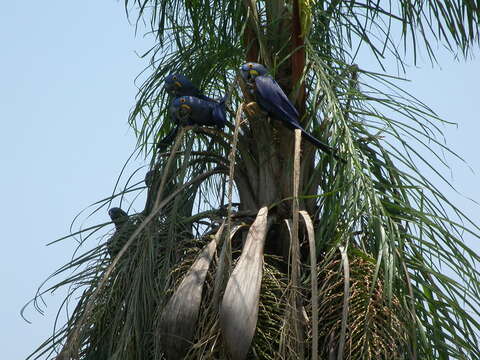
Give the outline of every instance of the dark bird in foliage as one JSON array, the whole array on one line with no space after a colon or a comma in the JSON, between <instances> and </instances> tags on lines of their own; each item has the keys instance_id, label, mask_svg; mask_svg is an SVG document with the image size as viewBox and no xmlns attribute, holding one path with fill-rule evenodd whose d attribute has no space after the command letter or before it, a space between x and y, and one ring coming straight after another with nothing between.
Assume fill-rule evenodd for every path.
<instances>
[{"instance_id":1,"label":"dark bird in foliage","mask_svg":"<svg viewBox=\"0 0 480 360\"><path fill-rule=\"evenodd\" d=\"M288 128L293 130L300 129L305 139L323 151L334 156L335 150L323 142L317 139L305 131L299 122L299 113L278 84L271 76L267 75L268 71L263 65L257 63L249 62L241 65L241 75L248 87L250 92L262 110L266 112L271 116L279 120Z\"/></svg>"},{"instance_id":2,"label":"dark bird in foliage","mask_svg":"<svg viewBox=\"0 0 480 360\"><path fill-rule=\"evenodd\" d=\"M171 104L169 111L176 126L162 139L158 143L159 150L162 151L173 142L181 125L193 125L193 123L181 124L179 118L175 116L176 111L174 103L178 98L185 97L193 97L206 102L210 102L214 104L220 104L219 108L214 106L217 117L221 117L225 118L225 99L218 102L215 100L204 95L188 78L181 74L176 73L168 75L165 79L165 88L167 93L171 96L175 98ZM201 120L196 122L200 125L204 125ZM204 104L199 106L209 108ZM198 116L194 118L198 120ZM222 124L221 128L223 128Z\"/></svg>"},{"instance_id":3,"label":"dark bird in foliage","mask_svg":"<svg viewBox=\"0 0 480 360\"><path fill-rule=\"evenodd\" d=\"M126 226L128 222L129 218L128 214L122 209L117 207L112 207L108 212L111 219L115 226L115 232L113 236L107 241L107 250L109 255L111 259L115 258L116 256L128 240L129 234L130 232L126 230L130 226Z\"/></svg>"},{"instance_id":4,"label":"dark bird in foliage","mask_svg":"<svg viewBox=\"0 0 480 360\"><path fill-rule=\"evenodd\" d=\"M165 89L169 95L175 98L185 96L193 96L203 100L208 101L214 102L216 101L202 94L201 92L188 78L181 74L171 74L166 77L165 82Z\"/></svg>"},{"instance_id":5,"label":"dark bird in foliage","mask_svg":"<svg viewBox=\"0 0 480 360\"><path fill-rule=\"evenodd\" d=\"M144 180L146 186L149 188L153 185L154 181L159 177L160 173L161 172L157 169L152 169L146 173Z\"/></svg>"},{"instance_id":6,"label":"dark bird in foliage","mask_svg":"<svg viewBox=\"0 0 480 360\"><path fill-rule=\"evenodd\" d=\"M114 224L116 228L116 230L119 230L128 220L128 215L125 211L120 208L116 207L112 208L108 211L110 217Z\"/></svg>"}]
</instances>

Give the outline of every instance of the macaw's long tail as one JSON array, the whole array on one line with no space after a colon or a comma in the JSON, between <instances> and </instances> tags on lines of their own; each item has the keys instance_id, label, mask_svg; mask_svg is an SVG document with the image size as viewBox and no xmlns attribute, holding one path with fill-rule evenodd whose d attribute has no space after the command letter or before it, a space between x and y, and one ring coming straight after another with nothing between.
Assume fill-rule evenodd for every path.
<instances>
[{"instance_id":1,"label":"macaw's long tail","mask_svg":"<svg viewBox=\"0 0 480 360\"><path fill-rule=\"evenodd\" d=\"M347 163L346 162L343 158L339 157L336 153L337 151L333 148L321 141L316 138L310 134L306 132L303 128L299 127L298 127L302 132L302 137L303 137L312 144L324 152L328 154L333 156L336 159L343 162L343 163Z\"/></svg>"},{"instance_id":2,"label":"macaw's long tail","mask_svg":"<svg viewBox=\"0 0 480 360\"><path fill-rule=\"evenodd\" d=\"M219 130L223 129L225 126L227 121L226 118L226 109L225 98L215 105L212 111L212 117L215 121L215 124Z\"/></svg>"}]
</instances>

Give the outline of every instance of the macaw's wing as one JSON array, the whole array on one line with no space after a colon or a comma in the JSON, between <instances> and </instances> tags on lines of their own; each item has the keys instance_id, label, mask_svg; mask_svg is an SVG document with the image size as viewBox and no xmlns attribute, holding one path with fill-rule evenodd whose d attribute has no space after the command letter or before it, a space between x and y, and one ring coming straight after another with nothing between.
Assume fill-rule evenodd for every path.
<instances>
[{"instance_id":1,"label":"macaw's wing","mask_svg":"<svg viewBox=\"0 0 480 360\"><path fill-rule=\"evenodd\" d=\"M304 130L299 123L299 116L298 112L275 80L267 76L258 76L255 78L257 97L257 101L261 108L266 111L271 115L284 123L288 127L291 129L300 129L302 132L302 136L308 141L323 151L334 156L338 160L345 162L345 160L336 155L336 150L311 135Z\"/></svg>"},{"instance_id":2,"label":"macaw's wing","mask_svg":"<svg viewBox=\"0 0 480 360\"><path fill-rule=\"evenodd\" d=\"M299 116L298 112L275 80L268 76L256 76L255 81L256 85L257 101L260 107L279 120L285 121L286 125L292 124L290 126L296 127L295 124L299 124L298 120Z\"/></svg>"},{"instance_id":3,"label":"macaw's wing","mask_svg":"<svg viewBox=\"0 0 480 360\"><path fill-rule=\"evenodd\" d=\"M107 240L107 250L109 255L111 259L115 258L130 238L130 237L134 232L136 230L137 226L133 220L128 220L121 228L117 229L110 239ZM131 247L127 253L132 253Z\"/></svg>"},{"instance_id":4,"label":"macaw's wing","mask_svg":"<svg viewBox=\"0 0 480 360\"><path fill-rule=\"evenodd\" d=\"M217 125L217 120L215 117L214 111L218 104L200 99L200 98L193 97L189 99L189 106L191 106L190 119L192 125L207 126L213 126ZM221 111L216 111L220 117L221 122Z\"/></svg>"},{"instance_id":5,"label":"macaw's wing","mask_svg":"<svg viewBox=\"0 0 480 360\"><path fill-rule=\"evenodd\" d=\"M225 99L224 99L218 103L213 105L212 112L212 117L216 125L219 129L223 129L226 124L227 120L226 121L226 116Z\"/></svg>"},{"instance_id":6,"label":"macaw's wing","mask_svg":"<svg viewBox=\"0 0 480 360\"><path fill-rule=\"evenodd\" d=\"M202 100L208 101L211 102L215 102L217 101L203 94L196 86L189 82L189 84L184 84L178 91L177 97L178 96L193 96Z\"/></svg>"}]
</instances>

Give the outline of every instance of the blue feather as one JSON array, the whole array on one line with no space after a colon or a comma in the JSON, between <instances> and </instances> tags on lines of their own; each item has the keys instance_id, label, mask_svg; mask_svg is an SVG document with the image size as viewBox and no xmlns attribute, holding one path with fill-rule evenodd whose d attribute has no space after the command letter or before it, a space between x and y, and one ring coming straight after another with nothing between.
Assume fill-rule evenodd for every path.
<instances>
[{"instance_id":1,"label":"blue feather","mask_svg":"<svg viewBox=\"0 0 480 360\"><path fill-rule=\"evenodd\" d=\"M298 112L275 80L268 76L258 76L255 78L256 98L257 102L261 108L275 118L281 121L289 128L293 130L299 128L302 132L302 136L308 141L323 151L329 154L333 154L335 150L323 142L317 139L305 131L298 121L299 117Z\"/></svg>"},{"instance_id":2,"label":"blue feather","mask_svg":"<svg viewBox=\"0 0 480 360\"><path fill-rule=\"evenodd\" d=\"M256 97L257 101L262 108L276 118L285 122L293 124L298 122L299 115L298 112L275 80L269 76L258 76L255 78L256 92Z\"/></svg>"},{"instance_id":3,"label":"blue feather","mask_svg":"<svg viewBox=\"0 0 480 360\"><path fill-rule=\"evenodd\" d=\"M208 101L192 96L185 96L174 99L172 103L170 110L173 120L177 123L184 125L217 126L220 130L225 126L226 120L225 99L217 103ZM182 115L182 105L186 105L190 108L189 111ZM185 124L181 122L185 120Z\"/></svg>"},{"instance_id":4,"label":"blue feather","mask_svg":"<svg viewBox=\"0 0 480 360\"><path fill-rule=\"evenodd\" d=\"M171 104L169 110L172 120L176 126L162 139L159 141L158 146L160 151L164 151L167 146L172 143L176 136L180 126L196 125L203 126L215 126L219 129L223 129L227 121L226 119L225 98L218 103L204 100L193 96L183 96L174 99Z\"/></svg>"},{"instance_id":5,"label":"blue feather","mask_svg":"<svg viewBox=\"0 0 480 360\"><path fill-rule=\"evenodd\" d=\"M326 153L331 154L336 158L342 160L335 154L335 150L323 142L317 139L305 131L299 122L299 113L278 84L273 78L267 75L267 70L263 65L256 63L247 63L241 66L241 74L247 85L254 88L253 94L260 108L265 111L271 116L279 120L290 129L300 129L305 139Z\"/></svg>"}]
</instances>

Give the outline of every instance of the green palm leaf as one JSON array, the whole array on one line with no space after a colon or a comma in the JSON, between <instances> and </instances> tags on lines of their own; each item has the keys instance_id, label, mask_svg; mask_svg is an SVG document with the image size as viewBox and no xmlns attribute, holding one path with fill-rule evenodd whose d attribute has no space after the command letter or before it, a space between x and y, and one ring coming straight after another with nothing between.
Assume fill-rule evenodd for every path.
<instances>
[{"instance_id":1,"label":"green palm leaf","mask_svg":"<svg viewBox=\"0 0 480 360\"><path fill-rule=\"evenodd\" d=\"M399 42L416 57L423 48L434 62L433 43L440 42L452 51L467 55L478 40L480 7L475 2L463 0L427 1L285 1L125 0L129 15L149 24L156 44L144 56L151 60L129 121L139 137L136 155L143 155L157 175L147 188L130 176L125 188L93 205L95 212L108 206L114 200L134 201L147 189L145 209L130 216L130 225L115 260L106 256L105 234L99 245L87 247L109 222L72 233L82 239L78 253L43 285L35 301L44 293L67 285L70 290L65 303L77 302L67 324L37 349L31 358L41 358L59 351L64 358L162 359L171 350L161 338L161 315L191 265L223 221L227 221L226 241L218 257L211 258L196 291L202 294L198 319L190 321L185 359L224 358L232 345L231 333L225 344L226 327L238 325L219 322L220 300L232 298L229 280L244 279L249 269L230 275L237 264L244 265L246 256L265 256L265 263L255 268L262 285L255 292L259 320L251 330L243 358L274 359L302 357L342 359L479 359L480 308L479 257L462 242L464 233L479 238L480 229L437 188L421 169L426 168L451 187L443 172L445 152L457 156L444 142L441 126L446 123L428 107L402 90L402 78L372 71L362 64L359 50L364 48L374 55L382 68L392 59L403 65ZM225 132L198 127L183 128L169 152L159 153L157 143L173 126L167 110L169 102L162 81L171 72L183 72L209 96L218 98L232 89L228 112L231 124ZM241 81L237 81L237 69L247 59L265 63L302 114L300 121L307 131L335 148L346 163L336 161L303 142L294 179L294 133L262 112ZM263 235L266 247L251 254L243 247L244 227L250 227L259 210L266 205L274 220ZM285 224L295 225L291 235Z\"/></svg>"}]
</instances>

